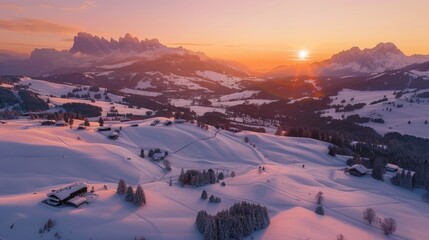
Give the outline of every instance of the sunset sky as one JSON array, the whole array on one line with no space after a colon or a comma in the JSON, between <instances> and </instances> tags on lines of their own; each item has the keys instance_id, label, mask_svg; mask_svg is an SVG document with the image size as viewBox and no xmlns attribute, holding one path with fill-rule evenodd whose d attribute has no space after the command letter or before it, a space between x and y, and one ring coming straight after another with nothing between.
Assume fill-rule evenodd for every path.
<instances>
[{"instance_id":1,"label":"sunset sky","mask_svg":"<svg viewBox=\"0 0 429 240\"><path fill-rule=\"evenodd\" d=\"M0 49L24 52L30 52L33 48L50 47L61 49L70 49L73 37L79 30L108 38L112 37L116 39L128 32L140 38L158 38L162 43L172 47L179 46L203 52L212 57L236 60L256 69L267 69L279 65L297 62L298 52L304 49L308 51L308 61L322 60L337 52L356 46L363 48L373 47L379 42L393 42L407 54L429 54L429 31L427 31L429 0L302 0L298 1L280 0L160 0L153 1L139 0L98 0L69 0L42 0L38 1L12 0L8 1L0 0Z\"/></svg>"}]
</instances>

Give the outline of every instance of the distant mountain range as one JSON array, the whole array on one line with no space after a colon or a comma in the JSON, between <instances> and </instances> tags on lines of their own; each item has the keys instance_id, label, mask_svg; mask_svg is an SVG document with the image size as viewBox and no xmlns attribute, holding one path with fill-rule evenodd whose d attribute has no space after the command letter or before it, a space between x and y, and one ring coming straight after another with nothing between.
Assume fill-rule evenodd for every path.
<instances>
[{"instance_id":1,"label":"distant mountain range","mask_svg":"<svg viewBox=\"0 0 429 240\"><path fill-rule=\"evenodd\" d=\"M276 77L283 76L303 75L326 76L356 76L369 75L377 73L381 73L387 71L400 69L410 65L417 64L429 61L429 55L417 55L407 56L392 43L379 43L373 48L360 50L357 46L333 55L330 59L320 62L308 64L303 64L280 66L266 73L266 76Z\"/></svg>"},{"instance_id":2,"label":"distant mountain range","mask_svg":"<svg viewBox=\"0 0 429 240\"><path fill-rule=\"evenodd\" d=\"M74 38L73 46L68 50L59 50L47 48L35 49L29 57L6 51L0 51L0 75L26 75L59 83L85 84L112 89L130 89L160 92L169 92L173 94L231 93L235 91L261 89L271 95L280 96L289 95L293 96L308 95L318 95L323 91L349 88L366 90L399 89L410 87L425 88L429 82L429 55L417 55L407 56L392 43L380 43L373 48L361 50L357 47L335 54L329 59L314 63L304 63L282 66L262 74L254 74L241 64L211 58L200 52L196 52L180 47L174 48L163 45L156 39L140 40L128 33L116 40L95 36L89 33L80 32Z\"/></svg>"}]
</instances>

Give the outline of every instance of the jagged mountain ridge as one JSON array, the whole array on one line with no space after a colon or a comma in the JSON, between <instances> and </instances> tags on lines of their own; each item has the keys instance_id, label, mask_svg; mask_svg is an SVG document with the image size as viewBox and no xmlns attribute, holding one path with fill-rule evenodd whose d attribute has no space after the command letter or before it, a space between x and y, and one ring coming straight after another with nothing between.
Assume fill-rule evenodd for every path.
<instances>
[{"instance_id":1,"label":"jagged mountain ridge","mask_svg":"<svg viewBox=\"0 0 429 240\"><path fill-rule=\"evenodd\" d=\"M89 33L83 32L79 32L74 38L74 43L69 52L73 54L76 53L80 53L95 56L106 56L110 54L118 53L122 53L135 54L142 53L146 51L150 51L163 50L167 49L168 47L160 43L158 39L147 39L140 41L137 37L133 37L130 33L126 33L124 37L120 37L118 41L112 38L108 40L103 37L94 36Z\"/></svg>"}]
</instances>

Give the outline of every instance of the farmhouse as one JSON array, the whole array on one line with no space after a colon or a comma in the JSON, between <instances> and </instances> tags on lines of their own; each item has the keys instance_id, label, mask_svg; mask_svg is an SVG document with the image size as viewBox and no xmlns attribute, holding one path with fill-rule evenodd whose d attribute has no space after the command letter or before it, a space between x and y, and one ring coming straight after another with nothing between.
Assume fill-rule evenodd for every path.
<instances>
[{"instance_id":1,"label":"farmhouse","mask_svg":"<svg viewBox=\"0 0 429 240\"><path fill-rule=\"evenodd\" d=\"M155 161L160 161L164 160L166 156L165 157L165 153L154 153L152 157L152 160Z\"/></svg>"},{"instance_id":2,"label":"farmhouse","mask_svg":"<svg viewBox=\"0 0 429 240\"><path fill-rule=\"evenodd\" d=\"M86 203L86 199L80 196L83 194L87 192L87 188L88 188L87 184L83 182L77 182L57 190L52 191L52 192L47 194L48 198L46 202L47 204L55 206L59 206L64 204L68 204L73 206L78 207L84 203Z\"/></svg>"},{"instance_id":3,"label":"farmhouse","mask_svg":"<svg viewBox=\"0 0 429 240\"><path fill-rule=\"evenodd\" d=\"M346 173L347 171L350 175L357 176L361 176L365 175L368 170L367 168L360 164L356 164L350 167L351 168L346 169Z\"/></svg>"}]
</instances>

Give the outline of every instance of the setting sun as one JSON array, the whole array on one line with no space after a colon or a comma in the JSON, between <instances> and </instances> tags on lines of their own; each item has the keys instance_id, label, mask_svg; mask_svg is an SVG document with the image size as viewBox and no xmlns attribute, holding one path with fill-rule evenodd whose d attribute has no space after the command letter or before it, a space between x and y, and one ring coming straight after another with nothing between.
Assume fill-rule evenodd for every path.
<instances>
[{"instance_id":1,"label":"setting sun","mask_svg":"<svg viewBox=\"0 0 429 240\"><path fill-rule=\"evenodd\" d=\"M298 53L298 59L301 60L306 60L308 58L308 54L309 54L307 50L300 50Z\"/></svg>"}]
</instances>

